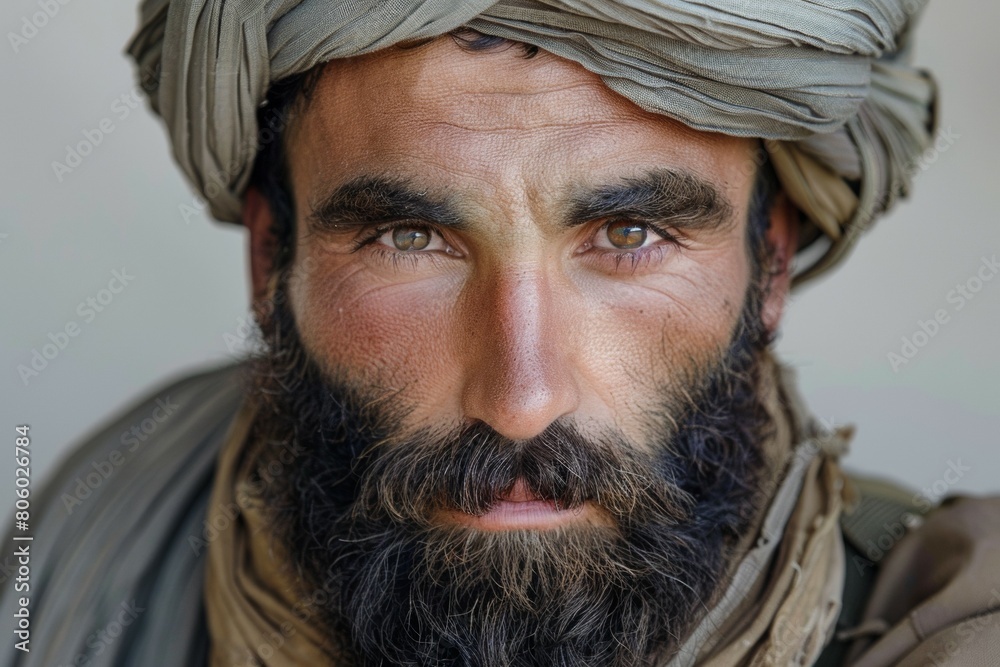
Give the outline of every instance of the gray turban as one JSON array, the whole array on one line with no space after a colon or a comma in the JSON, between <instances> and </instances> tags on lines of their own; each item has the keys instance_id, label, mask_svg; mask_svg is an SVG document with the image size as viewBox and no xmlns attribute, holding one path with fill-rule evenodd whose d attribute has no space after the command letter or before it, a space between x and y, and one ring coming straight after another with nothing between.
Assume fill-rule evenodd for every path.
<instances>
[{"instance_id":1,"label":"gray turban","mask_svg":"<svg viewBox=\"0 0 1000 667\"><path fill-rule=\"evenodd\" d=\"M911 67L907 37L924 0L513 0L143 0L139 29L128 47L155 112L165 120L176 160L219 220L237 222L258 146L257 112L272 83L329 60L372 52L403 41L438 36L461 26L534 45L579 64L602 77L606 85L646 110L670 116L696 129L762 139L761 162L769 156L784 189L803 214L800 254L812 257L795 275L796 286L842 260L861 232L907 191L919 157L933 139L936 89L929 74Z\"/></svg>"}]
</instances>

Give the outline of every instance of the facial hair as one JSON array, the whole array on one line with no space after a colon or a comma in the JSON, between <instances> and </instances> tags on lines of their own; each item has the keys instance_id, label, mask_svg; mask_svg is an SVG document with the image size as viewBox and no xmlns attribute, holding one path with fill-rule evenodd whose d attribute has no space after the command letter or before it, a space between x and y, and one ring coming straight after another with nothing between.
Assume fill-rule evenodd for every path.
<instances>
[{"instance_id":1,"label":"facial hair","mask_svg":"<svg viewBox=\"0 0 1000 667\"><path fill-rule=\"evenodd\" d=\"M261 326L263 349L252 361L253 397L258 406L252 464L259 471L292 443L299 454L283 475L262 485L274 537L281 541L307 585L323 592L315 616L346 665L387 665L632 667L671 657L723 587L734 546L756 517L765 465L761 445L774 427L758 393L761 353L767 342L760 321L761 287L750 286L733 338L722 355L684 380L684 391L661 389L646 443L631 442L613 428L584 436L569 419L559 418L534 439L508 440L482 421L456 429L404 431L407 405L399 395L357 386L343 369L322 369L303 346L288 301L284 276ZM521 481L533 494L570 510L592 502L611 518L611 526L573 524L547 530L486 531L433 519L442 509L480 516Z\"/></svg>"}]
</instances>

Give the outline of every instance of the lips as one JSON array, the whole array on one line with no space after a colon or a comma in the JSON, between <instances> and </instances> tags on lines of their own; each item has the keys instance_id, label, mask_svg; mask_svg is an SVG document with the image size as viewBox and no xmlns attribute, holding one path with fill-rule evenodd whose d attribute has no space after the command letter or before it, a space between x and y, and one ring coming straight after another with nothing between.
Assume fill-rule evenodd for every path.
<instances>
[{"instance_id":1,"label":"lips","mask_svg":"<svg viewBox=\"0 0 1000 667\"><path fill-rule=\"evenodd\" d=\"M530 492L522 480L518 480L509 492L497 499L488 511L481 515L475 515L456 510L445 511L442 518L446 521L488 531L536 529L541 530L551 529L574 523L598 523L599 515L598 508L592 503L588 502L573 508L559 508L554 500L542 498Z\"/></svg>"}]
</instances>

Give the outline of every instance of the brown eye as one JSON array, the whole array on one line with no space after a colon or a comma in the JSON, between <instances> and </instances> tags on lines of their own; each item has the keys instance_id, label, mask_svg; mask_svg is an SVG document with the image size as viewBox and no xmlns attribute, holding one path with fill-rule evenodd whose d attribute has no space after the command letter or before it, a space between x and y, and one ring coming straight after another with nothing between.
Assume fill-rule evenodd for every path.
<instances>
[{"instance_id":1,"label":"brown eye","mask_svg":"<svg viewBox=\"0 0 1000 667\"><path fill-rule=\"evenodd\" d=\"M403 227L395 229L391 232L394 247L399 251L424 250L430 243L431 238L429 232L424 229L409 227Z\"/></svg>"},{"instance_id":2,"label":"brown eye","mask_svg":"<svg viewBox=\"0 0 1000 667\"><path fill-rule=\"evenodd\" d=\"M608 247L620 250L628 250L642 247L649 238L648 229L646 225L627 220L619 220L607 223L603 230L599 232L596 245L600 247ZM599 241L606 241L607 245Z\"/></svg>"}]
</instances>

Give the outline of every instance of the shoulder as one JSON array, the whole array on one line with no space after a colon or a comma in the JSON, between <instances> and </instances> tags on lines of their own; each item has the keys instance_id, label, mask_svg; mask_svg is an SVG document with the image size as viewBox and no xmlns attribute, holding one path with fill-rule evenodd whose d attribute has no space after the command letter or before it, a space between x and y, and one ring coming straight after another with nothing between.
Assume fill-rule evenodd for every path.
<instances>
[{"instance_id":1,"label":"shoulder","mask_svg":"<svg viewBox=\"0 0 1000 667\"><path fill-rule=\"evenodd\" d=\"M882 562L879 575L865 610L865 623L878 631L854 651L868 664L890 664L905 667L945 664L958 667L1000 664L1000 497L951 496L928 512L921 524L905 535Z\"/></svg>"},{"instance_id":2,"label":"shoulder","mask_svg":"<svg viewBox=\"0 0 1000 667\"><path fill-rule=\"evenodd\" d=\"M860 495L856 507L842 519L846 556L844 611L838 624L840 650L840 658L823 664L880 667L884 665L913 666L948 664L957 667L1000 663L1000 497L953 496L934 507L920 494L890 483L864 478L853 478Z\"/></svg>"},{"instance_id":3,"label":"shoulder","mask_svg":"<svg viewBox=\"0 0 1000 667\"><path fill-rule=\"evenodd\" d=\"M6 586L0 601L0 613L11 616L18 610L20 596L30 599L31 653L24 653L9 646L0 652L0 665L119 664L125 657L128 664L157 665L178 648L197 641L200 634L202 553L189 545L189 538L199 539L219 447L243 398L243 365L236 364L192 374L164 384L132 405L77 447L41 489L31 495L30 588L17 592ZM0 562L0 576L10 577L14 560ZM170 628L169 632L141 633L143 627ZM190 664L181 656L175 656L175 664Z\"/></svg>"},{"instance_id":4,"label":"shoulder","mask_svg":"<svg viewBox=\"0 0 1000 667\"><path fill-rule=\"evenodd\" d=\"M135 402L75 448L35 498L34 516L36 529L55 523L76 523L95 520L102 514L95 510L128 487L136 487L141 483L162 480L167 470L192 454L193 445L218 430L221 421L234 412L242 397L241 366L237 364L196 372L163 384ZM144 478L143 471L153 479Z\"/></svg>"}]
</instances>

